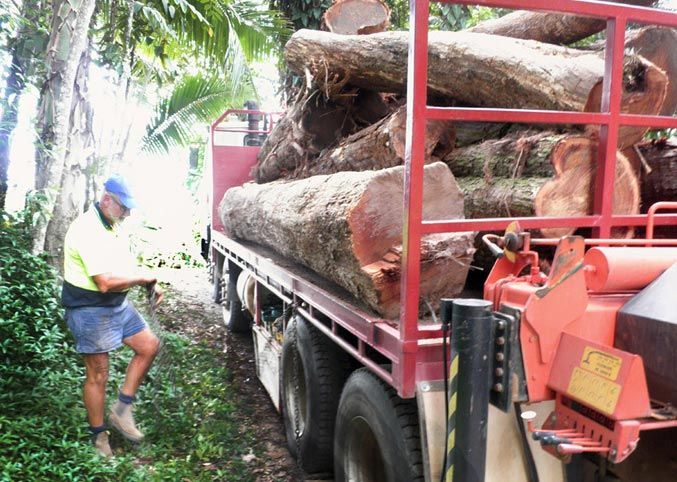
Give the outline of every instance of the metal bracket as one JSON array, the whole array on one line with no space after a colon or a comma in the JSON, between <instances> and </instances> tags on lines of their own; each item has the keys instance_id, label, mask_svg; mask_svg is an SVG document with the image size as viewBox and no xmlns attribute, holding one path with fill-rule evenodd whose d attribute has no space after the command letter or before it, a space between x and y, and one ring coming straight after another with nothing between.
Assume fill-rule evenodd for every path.
<instances>
[{"instance_id":1,"label":"metal bracket","mask_svg":"<svg viewBox=\"0 0 677 482\"><path fill-rule=\"evenodd\" d=\"M521 351L519 343L519 312L515 310L513 314L494 312L492 343L492 365L490 377L490 403L504 412L508 412L513 402L528 400Z\"/></svg>"}]
</instances>

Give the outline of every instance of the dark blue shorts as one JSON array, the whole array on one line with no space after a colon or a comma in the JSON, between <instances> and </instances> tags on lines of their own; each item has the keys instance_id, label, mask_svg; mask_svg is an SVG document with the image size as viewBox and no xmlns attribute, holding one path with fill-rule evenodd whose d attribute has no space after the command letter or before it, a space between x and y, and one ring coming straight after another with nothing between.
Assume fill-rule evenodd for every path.
<instances>
[{"instance_id":1,"label":"dark blue shorts","mask_svg":"<svg viewBox=\"0 0 677 482\"><path fill-rule=\"evenodd\" d=\"M83 354L106 353L121 347L123 340L147 328L147 324L130 301L126 300L121 305L114 307L89 307L67 308L65 314L66 322L76 341L76 351Z\"/></svg>"}]
</instances>

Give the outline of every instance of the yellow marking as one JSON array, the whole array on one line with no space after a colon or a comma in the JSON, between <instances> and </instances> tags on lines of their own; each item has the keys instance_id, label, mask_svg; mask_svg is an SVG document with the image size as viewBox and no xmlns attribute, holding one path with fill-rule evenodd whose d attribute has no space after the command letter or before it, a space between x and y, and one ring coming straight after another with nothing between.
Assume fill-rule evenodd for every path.
<instances>
[{"instance_id":1,"label":"yellow marking","mask_svg":"<svg viewBox=\"0 0 677 482\"><path fill-rule=\"evenodd\" d=\"M449 418L455 413L456 407L456 401L457 395L455 391L451 396L449 400L448 410Z\"/></svg>"},{"instance_id":2,"label":"yellow marking","mask_svg":"<svg viewBox=\"0 0 677 482\"><path fill-rule=\"evenodd\" d=\"M450 466L446 473L445 482L453 482L454 465Z\"/></svg>"},{"instance_id":3,"label":"yellow marking","mask_svg":"<svg viewBox=\"0 0 677 482\"><path fill-rule=\"evenodd\" d=\"M607 380L591 372L589 372L575 366L567 389L568 394L593 407L607 414L613 414L617 404L621 388L619 384Z\"/></svg>"},{"instance_id":4,"label":"yellow marking","mask_svg":"<svg viewBox=\"0 0 677 482\"><path fill-rule=\"evenodd\" d=\"M580 364L581 367L586 369L612 381L616 381L622 363L622 359L597 348L590 347L586 347L582 356Z\"/></svg>"},{"instance_id":5,"label":"yellow marking","mask_svg":"<svg viewBox=\"0 0 677 482\"><path fill-rule=\"evenodd\" d=\"M450 363L449 377L448 379L450 383L453 379L458 373L458 356L455 356L452 360L451 365Z\"/></svg>"},{"instance_id":6,"label":"yellow marking","mask_svg":"<svg viewBox=\"0 0 677 482\"><path fill-rule=\"evenodd\" d=\"M452 429L449 433L447 443L447 453L451 452L455 446L455 429Z\"/></svg>"}]
</instances>

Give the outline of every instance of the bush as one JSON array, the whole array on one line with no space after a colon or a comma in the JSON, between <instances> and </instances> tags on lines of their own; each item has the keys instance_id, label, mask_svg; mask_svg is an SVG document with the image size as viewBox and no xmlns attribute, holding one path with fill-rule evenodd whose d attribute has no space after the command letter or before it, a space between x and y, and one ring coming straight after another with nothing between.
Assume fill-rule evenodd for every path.
<instances>
[{"instance_id":1,"label":"bush","mask_svg":"<svg viewBox=\"0 0 677 482\"><path fill-rule=\"evenodd\" d=\"M43 257L31 255L28 222L0 212L0 481L145 481L184 480L201 481L224 480L253 480L240 456L249 451L252 435L238 433L237 410L228 386L226 370L213 361L220 352L210 347L192 344L185 337L164 333L164 347L139 394L138 416L152 444L144 444L132 451L128 444L111 459L104 459L96 455L91 446L86 428L86 413L80 397L85 370L64 323L56 274ZM110 354L109 400L115 396L131 355L128 349ZM115 442L124 444L118 437Z\"/></svg>"}]
</instances>

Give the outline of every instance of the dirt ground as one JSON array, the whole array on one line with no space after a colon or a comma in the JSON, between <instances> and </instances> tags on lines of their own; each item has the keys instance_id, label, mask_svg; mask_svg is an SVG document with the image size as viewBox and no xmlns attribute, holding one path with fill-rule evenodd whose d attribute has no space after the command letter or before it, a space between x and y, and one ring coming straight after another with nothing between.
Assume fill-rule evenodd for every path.
<instances>
[{"instance_id":1,"label":"dirt ground","mask_svg":"<svg viewBox=\"0 0 677 482\"><path fill-rule=\"evenodd\" d=\"M287 448L282 420L271 401L267 393L256 377L253 346L251 335L233 334L228 332L222 322L222 311L220 306L212 302L212 289L206 269L160 269L157 274L168 294L166 302L160 308L163 317L171 320L165 325L165 329L181 333L196 341L206 340L209 344L218 349L222 356L214 363L224 363L233 377L228 381L236 393L241 405L245 408L241 421L243 431L250 430L255 433L258 452L264 455L257 457L249 456L252 471L260 482L310 480L302 476Z\"/></svg>"}]
</instances>

